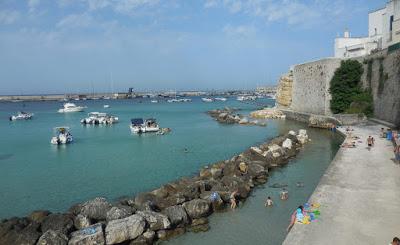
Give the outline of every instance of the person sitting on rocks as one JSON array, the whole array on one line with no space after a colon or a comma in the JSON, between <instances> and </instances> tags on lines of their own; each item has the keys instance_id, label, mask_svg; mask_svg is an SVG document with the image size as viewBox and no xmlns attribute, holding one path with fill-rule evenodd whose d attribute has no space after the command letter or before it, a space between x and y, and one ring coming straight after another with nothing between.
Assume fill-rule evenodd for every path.
<instances>
[{"instance_id":1,"label":"person sitting on rocks","mask_svg":"<svg viewBox=\"0 0 400 245\"><path fill-rule=\"evenodd\" d=\"M288 190L287 192L286 188L283 188L281 192L280 193L280 199L283 200L287 200L288 198Z\"/></svg>"},{"instance_id":2,"label":"person sitting on rocks","mask_svg":"<svg viewBox=\"0 0 400 245\"><path fill-rule=\"evenodd\" d=\"M266 207L270 207L273 206L273 202L270 196L268 196L265 204Z\"/></svg>"},{"instance_id":3,"label":"person sitting on rocks","mask_svg":"<svg viewBox=\"0 0 400 245\"><path fill-rule=\"evenodd\" d=\"M236 189L235 191L231 193L230 197L231 209L235 209L237 207L237 203L236 196L238 192Z\"/></svg>"}]
</instances>

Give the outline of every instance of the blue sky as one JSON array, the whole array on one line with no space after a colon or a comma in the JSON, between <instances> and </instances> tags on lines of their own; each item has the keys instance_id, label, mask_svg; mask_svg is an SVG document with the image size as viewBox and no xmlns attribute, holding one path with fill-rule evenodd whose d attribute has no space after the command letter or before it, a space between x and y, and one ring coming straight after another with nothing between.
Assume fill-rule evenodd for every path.
<instances>
[{"instance_id":1,"label":"blue sky","mask_svg":"<svg viewBox=\"0 0 400 245\"><path fill-rule=\"evenodd\" d=\"M179 0L0 0L0 94L69 93L94 91L101 92L111 91L111 80L114 81L114 91L125 91L129 86L139 90L154 90L167 89L180 90L203 89L253 88L259 85L275 84L279 76L287 71L290 65L333 55L333 42L336 35L348 27L353 36L367 35L368 12L383 6L386 0Z\"/></svg>"}]
</instances>

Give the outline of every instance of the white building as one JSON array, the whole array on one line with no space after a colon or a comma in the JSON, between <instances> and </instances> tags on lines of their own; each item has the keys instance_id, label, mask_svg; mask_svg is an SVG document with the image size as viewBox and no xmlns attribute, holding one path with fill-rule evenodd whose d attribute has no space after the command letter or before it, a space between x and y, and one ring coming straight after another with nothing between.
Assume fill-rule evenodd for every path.
<instances>
[{"instance_id":1,"label":"white building","mask_svg":"<svg viewBox=\"0 0 400 245\"><path fill-rule=\"evenodd\" d=\"M357 57L367 55L376 50L384 49L400 42L400 0L392 0L387 3L385 7L369 13L368 37L351 37L350 32L346 30L343 37L339 37L335 39L335 58L346 58Z\"/></svg>"}]
</instances>

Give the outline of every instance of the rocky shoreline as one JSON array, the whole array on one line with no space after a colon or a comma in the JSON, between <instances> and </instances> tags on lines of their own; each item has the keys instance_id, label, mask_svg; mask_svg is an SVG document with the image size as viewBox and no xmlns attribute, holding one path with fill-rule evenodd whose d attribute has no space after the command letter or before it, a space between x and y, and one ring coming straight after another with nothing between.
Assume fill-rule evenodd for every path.
<instances>
[{"instance_id":1,"label":"rocky shoreline","mask_svg":"<svg viewBox=\"0 0 400 245\"><path fill-rule=\"evenodd\" d=\"M207 112L210 116L218 122L224 124L234 124L249 125L266 126L266 123L258 120L254 120L250 119L249 118L237 113L238 109L230 108L226 108L222 109L218 109L212 110Z\"/></svg>"},{"instance_id":2,"label":"rocky shoreline","mask_svg":"<svg viewBox=\"0 0 400 245\"><path fill-rule=\"evenodd\" d=\"M269 142L248 149L242 153L228 160L218 162L202 168L196 176L186 177L164 185L150 192L141 193L134 197L128 197L122 198L115 202L109 202L105 198L99 197L73 206L65 213L52 213L48 211L34 211L27 217L16 217L4 220L0 224L0 244L37 244L44 245L57 244L61 245L118 244L152 244L158 241L163 241L182 234L187 231L192 232L206 231L209 229L207 217L214 212L226 210L230 202L230 197L233 192L237 193L237 199L244 202L254 187L267 182L268 172L272 169L283 165L296 155L304 144L309 141L306 130L301 130L297 133L292 131L285 135L277 137Z\"/></svg>"}]
</instances>

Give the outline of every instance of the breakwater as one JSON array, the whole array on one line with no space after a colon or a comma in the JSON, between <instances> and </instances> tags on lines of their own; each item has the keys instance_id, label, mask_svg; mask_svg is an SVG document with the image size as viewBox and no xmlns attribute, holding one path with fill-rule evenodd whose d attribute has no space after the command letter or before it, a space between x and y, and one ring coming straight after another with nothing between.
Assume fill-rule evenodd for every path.
<instances>
[{"instance_id":1,"label":"breakwater","mask_svg":"<svg viewBox=\"0 0 400 245\"><path fill-rule=\"evenodd\" d=\"M134 197L120 199L118 202L112 203L103 198L96 198L70 208L67 213L51 214L47 211L37 211L24 218L13 218L2 222L0 226L0 244L35 244L39 238L39 244L48 244L55 241L65 245L69 239L69 244L105 244L115 244L132 240L131 244L137 244L150 243L157 239L164 240L188 231L203 231L208 229L207 218L214 211L224 210L229 202L230 195L236 190L238 200L245 200L254 186L266 183L269 170L287 163L289 159L295 156L303 144L307 142L307 135L305 131L300 131L299 134L292 132L286 135L276 138L271 141L249 149L233 158L210 165L201 169L198 175L169 183L153 191L140 194Z\"/></svg>"}]
</instances>

